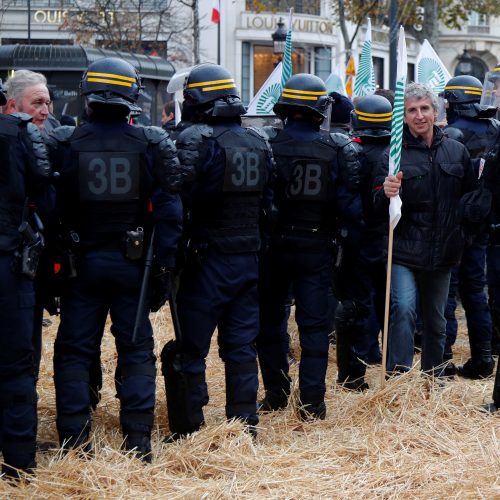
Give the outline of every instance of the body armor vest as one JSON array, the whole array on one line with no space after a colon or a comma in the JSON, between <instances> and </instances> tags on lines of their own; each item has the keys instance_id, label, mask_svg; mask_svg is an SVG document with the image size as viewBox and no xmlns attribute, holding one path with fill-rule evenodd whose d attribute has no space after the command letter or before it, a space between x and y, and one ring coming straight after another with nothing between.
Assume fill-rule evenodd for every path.
<instances>
[{"instance_id":1,"label":"body armor vest","mask_svg":"<svg viewBox=\"0 0 500 500\"><path fill-rule=\"evenodd\" d=\"M111 124L106 129L99 127L97 131L92 122L76 129L69 139L71 161L61 173L61 196L63 200L63 215L66 229L77 231L84 246L116 245L121 243L126 231L148 224L149 199L152 187L152 179L148 171L145 154L149 144L141 128L130 126L114 129Z\"/></svg>"},{"instance_id":2,"label":"body armor vest","mask_svg":"<svg viewBox=\"0 0 500 500\"><path fill-rule=\"evenodd\" d=\"M216 141L220 153L217 157L221 164L211 166L206 177L210 177L210 172L223 172L223 178L215 179L206 178L204 187L216 185L214 192L206 192L195 200L190 211L190 236L194 244L205 243L224 253L241 253L258 251L260 247L260 239L259 222L262 194L268 180L269 149L265 141L253 131L247 129L244 135L235 133L222 127L214 127L212 138Z\"/></svg>"},{"instance_id":3,"label":"body armor vest","mask_svg":"<svg viewBox=\"0 0 500 500\"><path fill-rule=\"evenodd\" d=\"M326 136L310 142L299 142L289 136L286 130L282 130L271 142L274 155L278 168L278 176L275 191L276 203L278 207L278 216L277 233L295 235L305 233L323 238L332 233L335 214L332 210L332 191L331 170L337 151L330 137Z\"/></svg>"},{"instance_id":4,"label":"body armor vest","mask_svg":"<svg viewBox=\"0 0 500 500\"><path fill-rule=\"evenodd\" d=\"M482 122L488 122L488 126L485 133L479 133L472 128L464 127L468 123L464 120L458 120L457 122L450 125L447 129L452 128L456 128L462 132L464 144L469 152L472 159L477 159L483 157L496 142L500 130L499 123L495 120L479 120Z\"/></svg>"},{"instance_id":5,"label":"body armor vest","mask_svg":"<svg viewBox=\"0 0 500 500\"><path fill-rule=\"evenodd\" d=\"M22 221L26 197L26 171L25 167L26 157L21 138L22 127L22 120L13 116L0 115L0 159L1 163L0 176L0 225L2 229L0 233L0 251L11 251L17 248L22 240L18 228Z\"/></svg>"}]
</instances>

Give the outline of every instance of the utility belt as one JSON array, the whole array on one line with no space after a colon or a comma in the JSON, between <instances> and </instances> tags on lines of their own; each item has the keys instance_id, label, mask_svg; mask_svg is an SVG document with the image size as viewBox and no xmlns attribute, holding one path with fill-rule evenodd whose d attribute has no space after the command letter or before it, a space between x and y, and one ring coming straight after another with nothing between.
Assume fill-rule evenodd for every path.
<instances>
[{"instance_id":1,"label":"utility belt","mask_svg":"<svg viewBox=\"0 0 500 500\"><path fill-rule=\"evenodd\" d=\"M22 275L32 280L35 278L41 254L45 244L43 236L39 231L35 232L31 226L27 221L23 221L19 227L18 230L22 237L21 245L15 253L15 267Z\"/></svg>"},{"instance_id":2,"label":"utility belt","mask_svg":"<svg viewBox=\"0 0 500 500\"><path fill-rule=\"evenodd\" d=\"M69 231L62 239L62 251L60 257L61 261L61 273L63 277L69 278L73 278L77 276L77 266L79 258L83 251L109 249L122 251L125 257L132 261L137 261L142 259L145 251L144 228L138 227L134 230L126 231L122 238L118 238L106 241L88 241L85 239L81 241L79 234L74 231Z\"/></svg>"}]
</instances>

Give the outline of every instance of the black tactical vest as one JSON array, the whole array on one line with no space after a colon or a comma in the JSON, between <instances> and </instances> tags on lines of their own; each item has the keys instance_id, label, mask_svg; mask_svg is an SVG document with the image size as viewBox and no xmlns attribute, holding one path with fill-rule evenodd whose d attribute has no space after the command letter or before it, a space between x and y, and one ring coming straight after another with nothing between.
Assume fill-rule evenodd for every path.
<instances>
[{"instance_id":1,"label":"black tactical vest","mask_svg":"<svg viewBox=\"0 0 500 500\"><path fill-rule=\"evenodd\" d=\"M244 134L237 134L223 127L215 126L212 137L216 142L220 153L217 157L220 164L210 166L210 171L220 173L220 179L210 179L208 174L205 185L202 189L207 188L209 184L218 186L213 193L201 196L195 200L190 211L190 235L194 243L205 243L223 253L241 253L258 251L260 247L259 217L263 190L268 181L269 150L267 144L256 132L246 129Z\"/></svg>"},{"instance_id":2,"label":"black tactical vest","mask_svg":"<svg viewBox=\"0 0 500 500\"><path fill-rule=\"evenodd\" d=\"M311 142L300 142L289 136L286 130L282 130L270 141L277 165L278 175L275 191L276 203L278 207L278 217L277 232L281 234L297 235L301 233L310 237L324 238L332 233L335 214L332 209L332 192L331 169L338 152L329 136L325 136Z\"/></svg>"},{"instance_id":3,"label":"black tactical vest","mask_svg":"<svg viewBox=\"0 0 500 500\"><path fill-rule=\"evenodd\" d=\"M149 144L141 128L132 126L116 129L112 125L104 132L101 126L97 131L94 124L90 123L76 129L69 139L70 161L61 171L60 194L63 200L63 218L67 229L77 231L84 246L117 245L121 243L126 231L147 225L149 221L148 213L152 179L147 169L146 151Z\"/></svg>"},{"instance_id":4,"label":"black tactical vest","mask_svg":"<svg viewBox=\"0 0 500 500\"><path fill-rule=\"evenodd\" d=\"M26 197L26 178L25 163L27 155L24 150L21 137L22 129L22 120L12 116L0 115L0 223L0 251L11 251L17 248L22 240L18 228L22 221Z\"/></svg>"}]
</instances>

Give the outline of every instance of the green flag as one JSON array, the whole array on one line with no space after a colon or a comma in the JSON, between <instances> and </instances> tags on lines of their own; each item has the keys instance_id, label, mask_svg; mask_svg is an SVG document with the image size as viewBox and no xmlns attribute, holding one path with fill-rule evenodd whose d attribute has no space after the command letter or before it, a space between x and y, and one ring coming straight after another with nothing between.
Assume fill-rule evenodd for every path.
<instances>
[{"instance_id":1,"label":"green flag","mask_svg":"<svg viewBox=\"0 0 500 500\"><path fill-rule=\"evenodd\" d=\"M293 9L290 9L288 28L286 37L284 54L283 59L283 65L281 85L283 89L286 82L291 78L293 69L292 64L292 21Z\"/></svg>"}]
</instances>

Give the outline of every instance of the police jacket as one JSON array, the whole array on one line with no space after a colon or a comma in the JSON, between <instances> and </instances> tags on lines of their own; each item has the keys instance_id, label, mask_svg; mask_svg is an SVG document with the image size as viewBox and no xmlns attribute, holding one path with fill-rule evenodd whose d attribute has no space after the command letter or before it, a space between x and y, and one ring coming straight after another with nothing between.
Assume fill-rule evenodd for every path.
<instances>
[{"instance_id":1,"label":"police jacket","mask_svg":"<svg viewBox=\"0 0 500 500\"><path fill-rule=\"evenodd\" d=\"M291 248L304 249L323 249L335 236L337 230L345 226L348 230L351 237L358 233L363 224L361 209L361 201L358 191L349 189L348 183L350 162L346 162L343 147L350 141L345 135L339 144L338 137L322 134L307 122L288 119L283 130L279 131L270 141L277 166L274 203L277 207L277 221L273 237L276 243L283 242Z\"/></svg>"},{"instance_id":2,"label":"police jacket","mask_svg":"<svg viewBox=\"0 0 500 500\"><path fill-rule=\"evenodd\" d=\"M402 203L402 217L394 231L393 262L415 269L431 271L435 269L451 267L459 263L463 247L463 238L460 224L459 201L463 194L474 189L476 182L469 155L465 147L458 142L445 136L439 128L434 127L434 136L431 148L413 136L405 125L400 168L403 173L402 185L400 192ZM382 207L387 215L389 201L383 191L383 183L387 173L387 166L381 166L375 184L375 202L378 210Z\"/></svg>"},{"instance_id":3,"label":"police jacket","mask_svg":"<svg viewBox=\"0 0 500 500\"><path fill-rule=\"evenodd\" d=\"M265 138L255 130L243 128L233 118L209 124L199 123L191 125L178 136L176 144L184 175L182 197L185 214L185 238L193 249L209 249L226 254L256 252L261 246L260 220L262 212L272 201L270 182L273 172L272 152Z\"/></svg>"},{"instance_id":4,"label":"police jacket","mask_svg":"<svg viewBox=\"0 0 500 500\"><path fill-rule=\"evenodd\" d=\"M62 236L72 230L79 235L82 248L104 248L123 249L127 231L133 231L142 228L147 232L154 223L156 227L155 254L160 266L173 267L175 252L182 228L182 210L179 193L181 176L175 148L165 131L157 127L143 127L131 125L124 120L91 117L90 121L79 127L60 127L51 134L48 143L49 153L55 169L60 175L57 184L57 204Z\"/></svg>"},{"instance_id":5,"label":"police jacket","mask_svg":"<svg viewBox=\"0 0 500 500\"><path fill-rule=\"evenodd\" d=\"M48 161L46 149L39 131L37 127L31 123L31 117L23 113L17 113L12 115L0 115L0 154L1 158L0 181L0 251L5 252L13 251L20 246L22 238L18 229L23 220L33 225L28 213L35 207L44 221L53 209L54 199L53 192L50 182L51 169Z\"/></svg>"}]
</instances>

